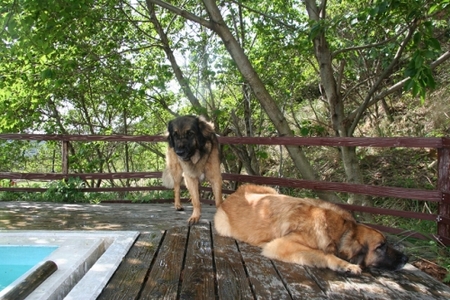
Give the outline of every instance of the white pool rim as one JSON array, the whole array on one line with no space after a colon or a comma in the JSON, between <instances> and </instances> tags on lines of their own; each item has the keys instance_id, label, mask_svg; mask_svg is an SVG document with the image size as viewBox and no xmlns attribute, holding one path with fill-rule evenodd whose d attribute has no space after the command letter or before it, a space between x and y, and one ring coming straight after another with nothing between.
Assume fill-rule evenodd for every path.
<instances>
[{"instance_id":1,"label":"white pool rim","mask_svg":"<svg viewBox=\"0 0 450 300\"><path fill-rule=\"evenodd\" d=\"M22 281L45 261L50 260L56 263L58 269L31 293L26 299L33 300L73 299L80 300L96 299L108 282L139 235L138 231L46 231L12 230L0 230L0 245L16 246L25 245L58 246L58 248L41 262L5 288L0 293L0 299L14 287Z\"/></svg>"}]
</instances>

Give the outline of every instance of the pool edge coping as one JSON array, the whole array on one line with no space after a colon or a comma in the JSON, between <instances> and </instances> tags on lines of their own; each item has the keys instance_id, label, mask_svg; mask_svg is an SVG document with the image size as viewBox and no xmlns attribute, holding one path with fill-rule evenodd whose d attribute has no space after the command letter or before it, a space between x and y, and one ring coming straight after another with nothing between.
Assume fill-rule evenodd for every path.
<instances>
[{"instance_id":1,"label":"pool edge coping","mask_svg":"<svg viewBox=\"0 0 450 300\"><path fill-rule=\"evenodd\" d=\"M44 238L54 238L56 237L69 239L80 238L92 238L97 239L105 245L105 250L83 275L82 277L72 284L67 292L64 292L64 299L96 299L108 282L140 234L140 231L109 231L95 230L89 231L45 230L0 230L0 235L5 234L9 237L25 238L29 237ZM27 299L61 299L61 295L57 295L56 289L62 289L67 288L66 282L72 280L68 277L54 290L47 291L36 293L32 292ZM6 287L0 294L7 292ZM47 280L57 275L52 274ZM44 286L45 280L42 284Z\"/></svg>"}]
</instances>

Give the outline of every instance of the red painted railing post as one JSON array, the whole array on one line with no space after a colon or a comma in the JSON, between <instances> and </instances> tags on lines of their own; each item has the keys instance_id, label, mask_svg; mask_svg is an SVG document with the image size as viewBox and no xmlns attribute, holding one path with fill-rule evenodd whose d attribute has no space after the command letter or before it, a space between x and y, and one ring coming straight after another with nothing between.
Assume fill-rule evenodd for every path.
<instances>
[{"instance_id":1,"label":"red painted railing post","mask_svg":"<svg viewBox=\"0 0 450 300\"><path fill-rule=\"evenodd\" d=\"M440 240L446 245L450 245L450 138L442 138L442 143L443 147L438 149L438 178L437 187L440 192L442 196L441 200L439 204L437 226L437 233Z\"/></svg>"}]
</instances>

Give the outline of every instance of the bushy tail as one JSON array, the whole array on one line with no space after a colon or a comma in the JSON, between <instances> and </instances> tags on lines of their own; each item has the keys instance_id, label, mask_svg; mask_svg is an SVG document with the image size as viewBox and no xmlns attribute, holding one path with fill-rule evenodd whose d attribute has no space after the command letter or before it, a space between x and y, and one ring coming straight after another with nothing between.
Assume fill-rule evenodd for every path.
<instances>
[{"instance_id":1,"label":"bushy tail","mask_svg":"<svg viewBox=\"0 0 450 300\"><path fill-rule=\"evenodd\" d=\"M163 171L162 176L162 184L167 188L173 188L174 186L174 180L172 175L169 169L167 168Z\"/></svg>"}]
</instances>

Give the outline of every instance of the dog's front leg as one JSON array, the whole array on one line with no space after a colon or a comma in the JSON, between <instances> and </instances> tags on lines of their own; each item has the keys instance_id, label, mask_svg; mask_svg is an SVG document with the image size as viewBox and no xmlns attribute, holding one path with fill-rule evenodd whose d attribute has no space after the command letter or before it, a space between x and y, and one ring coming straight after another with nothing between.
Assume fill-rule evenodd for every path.
<instances>
[{"instance_id":1,"label":"dog's front leg","mask_svg":"<svg viewBox=\"0 0 450 300\"><path fill-rule=\"evenodd\" d=\"M276 259L290 263L294 263L305 266L324 268L328 268L335 271L357 275L361 274L361 268L359 265L353 264L339 258L332 254L327 254L320 250L311 248L305 245L299 244L295 234L291 234L280 238L275 239L263 246L262 254L267 257L272 259Z\"/></svg>"},{"instance_id":2,"label":"dog's front leg","mask_svg":"<svg viewBox=\"0 0 450 300\"><path fill-rule=\"evenodd\" d=\"M198 178L187 176L185 173L185 180L186 186L190 194L193 207L193 212L191 216L187 221L191 224L197 223L199 221L201 214L201 207L199 193L199 182Z\"/></svg>"},{"instance_id":3,"label":"dog's front leg","mask_svg":"<svg viewBox=\"0 0 450 300\"><path fill-rule=\"evenodd\" d=\"M174 164L168 169L172 178L173 182L174 194L174 205L176 210L178 211L182 211L184 210L181 203L180 189L183 178L181 166L178 164Z\"/></svg>"},{"instance_id":4,"label":"dog's front leg","mask_svg":"<svg viewBox=\"0 0 450 300\"><path fill-rule=\"evenodd\" d=\"M174 205L177 211L181 211L184 210L181 204L180 193L180 189L181 183L183 179L183 171L181 166L178 160L177 156L172 148L169 148L166 154L166 167L162 175L162 182L165 187L174 189Z\"/></svg>"},{"instance_id":5,"label":"dog's front leg","mask_svg":"<svg viewBox=\"0 0 450 300\"><path fill-rule=\"evenodd\" d=\"M175 179L174 177L174 205L176 210L179 211L183 211L184 209L181 203L180 188L181 184L182 176L180 176Z\"/></svg>"}]
</instances>

